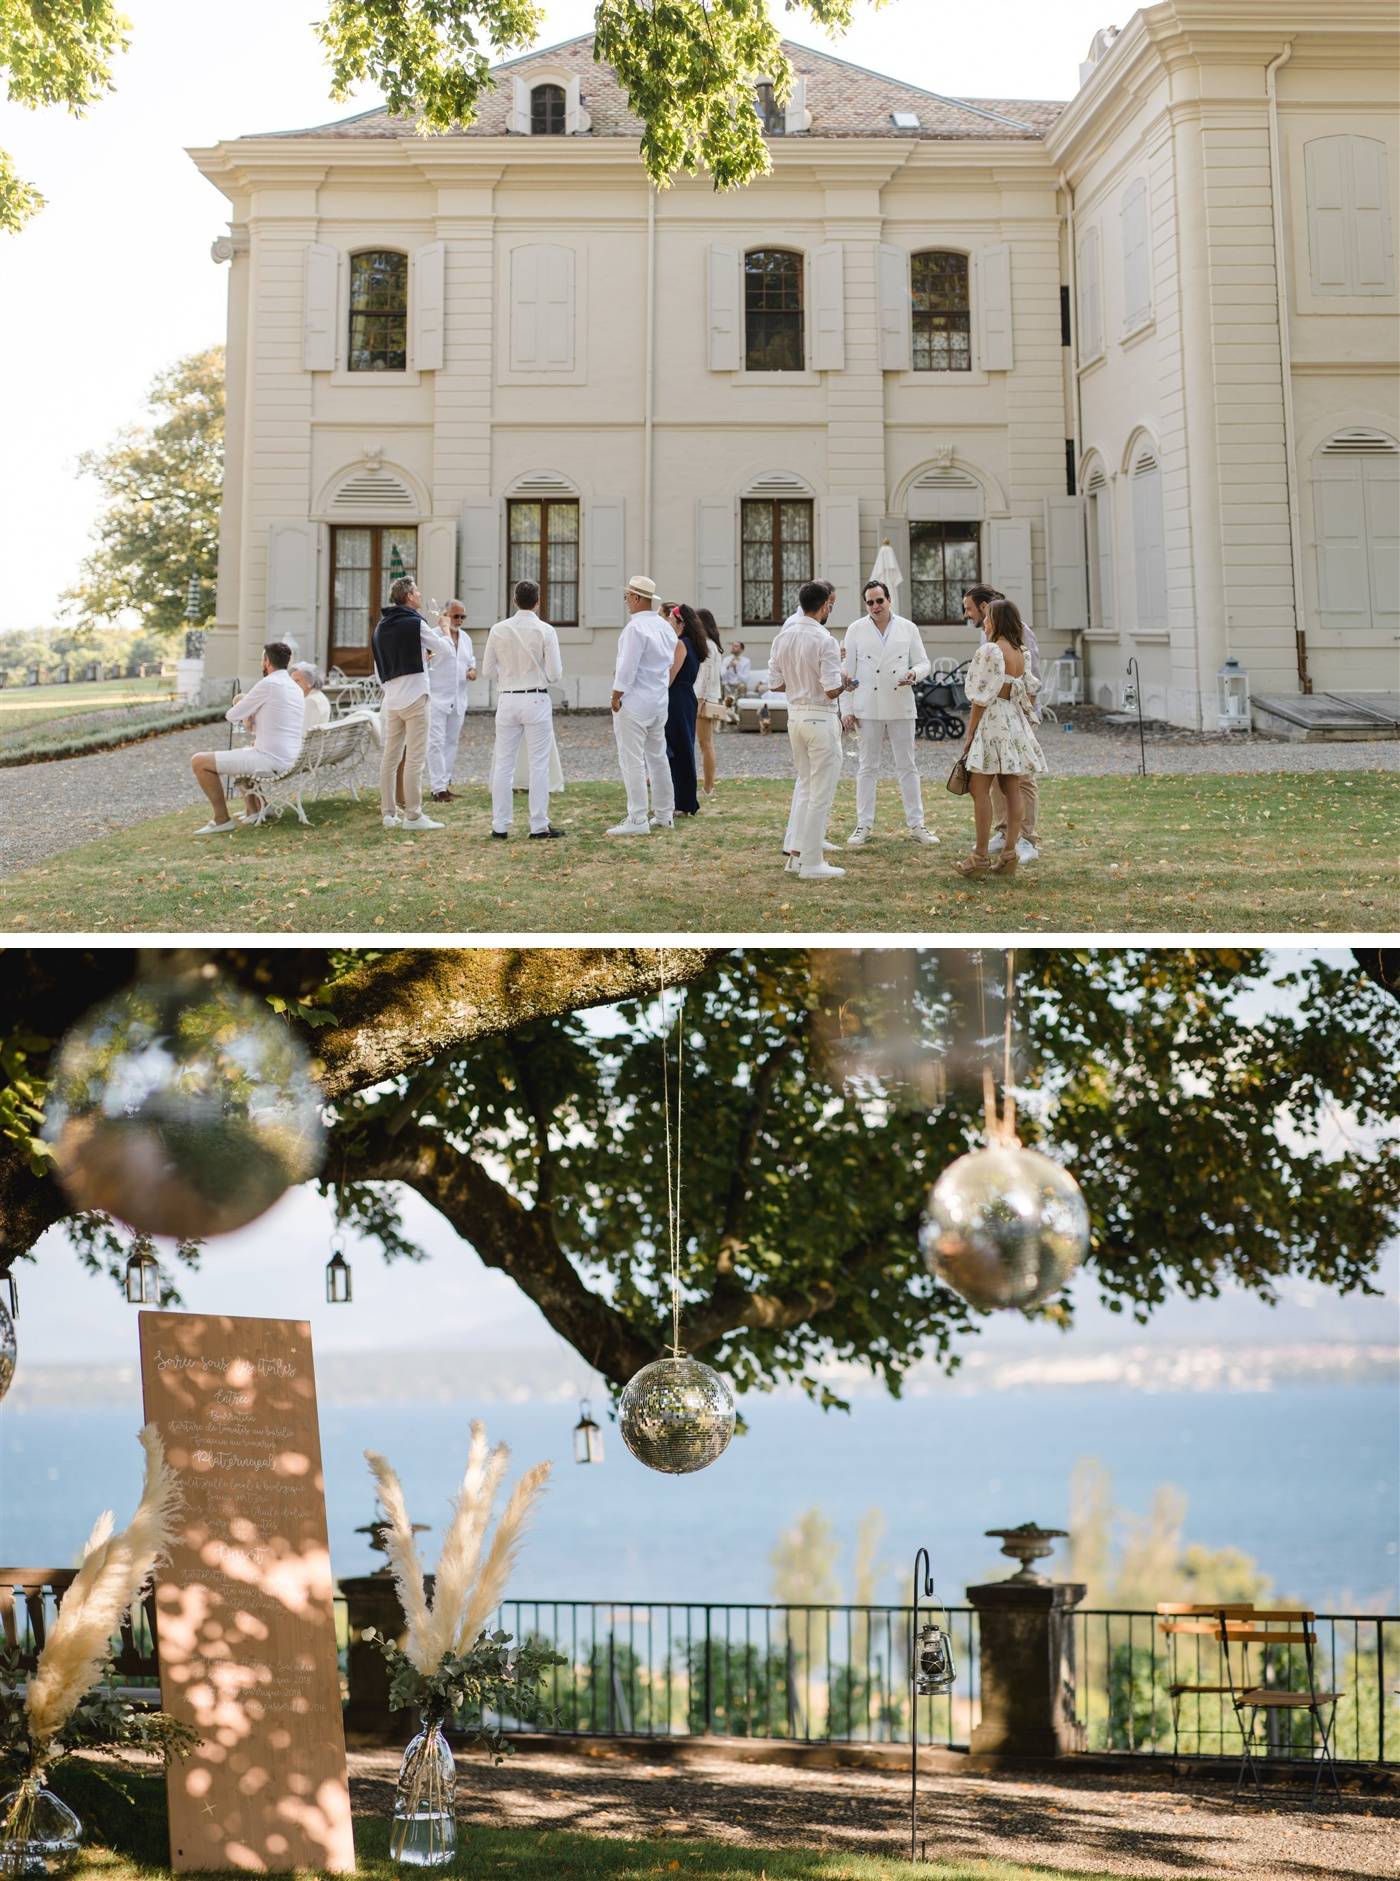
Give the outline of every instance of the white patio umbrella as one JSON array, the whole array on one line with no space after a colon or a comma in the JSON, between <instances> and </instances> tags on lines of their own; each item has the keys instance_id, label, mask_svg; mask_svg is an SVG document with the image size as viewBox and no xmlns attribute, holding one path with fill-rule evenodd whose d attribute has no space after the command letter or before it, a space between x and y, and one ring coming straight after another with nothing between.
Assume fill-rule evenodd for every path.
<instances>
[{"instance_id":1,"label":"white patio umbrella","mask_svg":"<svg viewBox=\"0 0 1400 1881\"><path fill-rule=\"evenodd\" d=\"M893 549L888 539L884 539L878 551L869 577L870 581L883 581L890 592L892 611L897 612L899 589L902 582L902 573Z\"/></svg>"}]
</instances>

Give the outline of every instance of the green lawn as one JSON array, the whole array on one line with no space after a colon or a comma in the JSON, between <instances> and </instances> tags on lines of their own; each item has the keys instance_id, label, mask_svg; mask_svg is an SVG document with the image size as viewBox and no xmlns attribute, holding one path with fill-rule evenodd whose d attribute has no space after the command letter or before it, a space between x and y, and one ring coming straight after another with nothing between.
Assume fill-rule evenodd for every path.
<instances>
[{"instance_id":1,"label":"green lawn","mask_svg":"<svg viewBox=\"0 0 1400 1881\"><path fill-rule=\"evenodd\" d=\"M646 838L608 838L604 830L624 809L618 784L572 784L554 804L566 841L528 843L520 805L511 842L491 842L488 793L478 788L439 810L445 829L413 835L382 830L376 800L337 798L310 807L310 829L293 819L219 838L195 838L203 802L70 851L0 882L0 930L539 933L684 931L706 933L1017 931L1382 931L1396 925L1395 859L1400 773L1357 772L1232 776L1052 779L1043 793L1042 859L1011 880L963 881L951 865L971 844L968 802L928 789L929 823L943 838L940 848L914 846L889 824L865 850L841 852L845 880L807 883L782 872L780 845L791 787L781 780L730 780L697 820ZM853 825L853 784L841 784L831 827L840 841Z\"/></svg>"},{"instance_id":2,"label":"green lawn","mask_svg":"<svg viewBox=\"0 0 1400 1881\"><path fill-rule=\"evenodd\" d=\"M36 687L7 686L0 690L0 734L26 732L40 724L57 719L122 706L145 704L174 697L174 678L153 675L143 678L41 685Z\"/></svg>"}]
</instances>

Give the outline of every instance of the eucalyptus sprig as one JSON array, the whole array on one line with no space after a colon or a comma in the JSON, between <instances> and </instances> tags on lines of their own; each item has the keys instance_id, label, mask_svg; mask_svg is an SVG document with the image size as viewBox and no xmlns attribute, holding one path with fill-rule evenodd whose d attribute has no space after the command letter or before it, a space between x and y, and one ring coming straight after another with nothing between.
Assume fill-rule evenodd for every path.
<instances>
[{"instance_id":1,"label":"eucalyptus sprig","mask_svg":"<svg viewBox=\"0 0 1400 1881\"><path fill-rule=\"evenodd\" d=\"M568 1663L563 1655L529 1642L515 1647L511 1635L501 1630L482 1634L466 1651L448 1651L425 1673L399 1645L368 1627L361 1637L380 1652L390 1670L389 1701L392 1709L413 1708L439 1723L452 1719L476 1742L488 1748L497 1762L514 1751L500 1730L481 1721L487 1711L517 1716L535 1722L550 1722L539 1692L539 1682L549 1668Z\"/></svg>"}]
</instances>

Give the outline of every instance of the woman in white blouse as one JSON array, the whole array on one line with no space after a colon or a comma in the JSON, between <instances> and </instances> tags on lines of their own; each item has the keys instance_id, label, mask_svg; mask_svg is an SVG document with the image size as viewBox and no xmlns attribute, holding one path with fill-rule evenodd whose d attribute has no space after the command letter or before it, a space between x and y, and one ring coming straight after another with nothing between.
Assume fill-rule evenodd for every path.
<instances>
[{"instance_id":1,"label":"woman in white blouse","mask_svg":"<svg viewBox=\"0 0 1400 1881\"><path fill-rule=\"evenodd\" d=\"M969 778L975 818L975 845L972 854L954 865L965 877L989 874L1013 875L1018 867L1016 847L1022 825L1021 777L1045 772L1047 765L1032 726L1039 683L1030 671L1024 648L1024 627L1015 603L1001 598L990 604L983 626L984 639L970 663L964 684L971 708L963 754ZM987 851L993 822L992 788L998 778L1006 801L1007 825L1004 849L995 858Z\"/></svg>"},{"instance_id":2,"label":"woman in white blouse","mask_svg":"<svg viewBox=\"0 0 1400 1881\"><path fill-rule=\"evenodd\" d=\"M722 693L722 669L725 657L723 645L712 611L703 608L696 611L708 645L707 656L695 680L695 688L698 704L696 727L696 738L702 762L702 790L706 797L713 796L716 778L715 730L717 723L727 715Z\"/></svg>"}]
</instances>

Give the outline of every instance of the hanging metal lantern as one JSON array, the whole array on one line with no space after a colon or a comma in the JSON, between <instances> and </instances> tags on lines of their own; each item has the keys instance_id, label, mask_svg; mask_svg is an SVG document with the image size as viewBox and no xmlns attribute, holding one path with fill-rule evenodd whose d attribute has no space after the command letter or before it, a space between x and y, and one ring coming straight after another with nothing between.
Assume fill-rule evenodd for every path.
<instances>
[{"instance_id":1,"label":"hanging metal lantern","mask_svg":"<svg viewBox=\"0 0 1400 1881\"><path fill-rule=\"evenodd\" d=\"M45 1129L63 1185L77 1207L113 1214L141 1233L200 1239L244 1226L265 1212L288 1188L315 1175L322 1157L321 1101L301 1043L265 1005L221 981L212 967L203 964L165 978L146 979L91 1010L65 1037L56 1059Z\"/></svg>"},{"instance_id":2,"label":"hanging metal lantern","mask_svg":"<svg viewBox=\"0 0 1400 1881\"><path fill-rule=\"evenodd\" d=\"M973 1306L983 1309L1029 1309L1062 1289L1089 1249L1089 1218L1084 1198L1072 1175L1051 1159L1010 1139L957 1158L934 1186L920 1232L920 1248L931 1271Z\"/></svg>"},{"instance_id":3,"label":"hanging metal lantern","mask_svg":"<svg viewBox=\"0 0 1400 1881\"><path fill-rule=\"evenodd\" d=\"M325 1269L326 1299L329 1304L344 1304L352 1302L352 1270L344 1255L342 1238L337 1234L332 1241L332 1252Z\"/></svg>"},{"instance_id":4,"label":"hanging metal lantern","mask_svg":"<svg viewBox=\"0 0 1400 1881\"><path fill-rule=\"evenodd\" d=\"M160 1269L149 1238L141 1237L134 1245L129 1256L125 1273L125 1292L128 1303L140 1306L158 1305L160 1296Z\"/></svg>"},{"instance_id":5,"label":"hanging metal lantern","mask_svg":"<svg viewBox=\"0 0 1400 1881\"><path fill-rule=\"evenodd\" d=\"M574 1457L577 1464L601 1464L604 1459L603 1433L591 1416L589 1401L585 1397L580 1404L580 1418L574 1429Z\"/></svg>"},{"instance_id":6,"label":"hanging metal lantern","mask_svg":"<svg viewBox=\"0 0 1400 1881\"><path fill-rule=\"evenodd\" d=\"M12 1314L4 1302L0 1300L0 1400L6 1396L14 1377L17 1361L17 1338Z\"/></svg>"},{"instance_id":7,"label":"hanging metal lantern","mask_svg":"<svg viewBox=\"0 0 1400 1881\"><path fill-rule=\"evenodd\" d=\"M919 1630L916 1645L916 1665L915 1692L921 1696L938 1695L952 1690L956 1677L956 1669L950 1633L930 1618ZM946 1621L946 1610L941 1610Z\"/></svg>"},{"instance_id":8,"label":"hanging metal lantern","mask_svg":"<svg viewBox=\"0 0 1400 1881\"><path fill-rule=\"evenodd\" d=\"M705 1468L725 1452L737 1424L734 1402L725 1380L713 1369L690 1357L670 1356L647 1365L630 1380L620 1399L619 1426L628 1449L645 1465L662 1473L685 1474Z\"/></svg>"}]
</instances>

